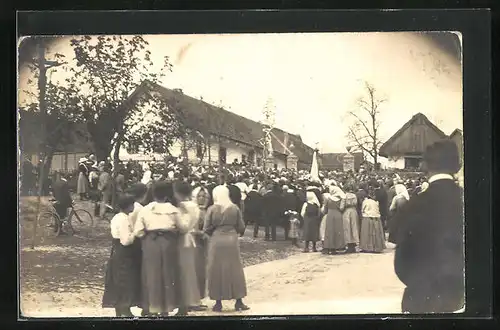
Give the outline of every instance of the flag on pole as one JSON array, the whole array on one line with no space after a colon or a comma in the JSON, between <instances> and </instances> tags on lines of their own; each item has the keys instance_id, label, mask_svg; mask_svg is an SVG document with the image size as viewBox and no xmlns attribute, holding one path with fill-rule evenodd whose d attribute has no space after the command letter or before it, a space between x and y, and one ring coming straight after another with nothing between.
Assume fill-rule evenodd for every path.
<instances>
[{"instance_id":1,"label":"flag on pole","mask_svg":"<svg viewBox=\"0 0 500 330\"><path fill-rule=\"evenodd\" d=\"M310 174L312 181L319 182L320 182L319 173L319 171L317 159L317 151L315 150L313 154L312 164L311 167Z\"/></svg>"}]
</instances>

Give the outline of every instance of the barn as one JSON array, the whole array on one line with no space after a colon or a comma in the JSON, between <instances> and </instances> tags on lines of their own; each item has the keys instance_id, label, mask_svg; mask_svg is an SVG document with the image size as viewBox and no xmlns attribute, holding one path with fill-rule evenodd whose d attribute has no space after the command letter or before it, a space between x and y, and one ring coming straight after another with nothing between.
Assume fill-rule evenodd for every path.
<instances>
[{"instance_id":1,"label":"barn","mask_svg":"<svg viewBox=\"0 0 500 330\"><path fill-rule=\"evenodd\" d=\"M416 114L406 123L390 138L379 148L379 155L388 159L387 166L388 168L412 170L420 170L421 164L426 147L439 140L445 138L449 137L436 126L422 113Z\"/></svg>"}]
</instances>

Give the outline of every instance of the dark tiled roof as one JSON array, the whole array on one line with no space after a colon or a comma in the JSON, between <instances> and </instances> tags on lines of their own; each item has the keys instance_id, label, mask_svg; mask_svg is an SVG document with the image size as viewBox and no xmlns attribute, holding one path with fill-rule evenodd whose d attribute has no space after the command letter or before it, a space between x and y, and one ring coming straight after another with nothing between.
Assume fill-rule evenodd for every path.
<instances>
[{"instance_id":1,"label":"dark tiled roof","mask_svg":"<svg viewBox=\"0 0 500 330\"><path fill-rule=\"evenodd\" d=\"M224 109L194 98L179 91L166 88L157 84L149 83L150 88L160 93L166 99L175 100L187 127L194 129L216 135L253 146L258 148L262 147L260 142L263 138L263 133L261 124ZM272 142L273 150L280 154L287 155L290 153L290 146L293 142L293 147L291 151L298 157L300 162L307 163L312 163L313 149L303 143L300 136L286 132L278 128L272 129ZM139 87L143 92L147 92L147 83ZM137 96L142 91L136 91Z\"/></svg>"},{"instance_id":2,"label":"dark tiled roof","mask_svg":"<svg viewBox=\"0 0 500 330\"><path fill-rule=\"evenodd\" d=\"M379 155L383 157L388 157L392 150L399 137L403 135L403 133L413 125L419 120L421 120L436 133L439 138L447 138L447 135L431 122L425 115L421 113L417 113L406 123L390 138L380 147L379 151ZM419 146L419 148L418 152L424 152L426 144L427 145L432 141L423 141L423 145Z\"/></svg>"}]
</instances>

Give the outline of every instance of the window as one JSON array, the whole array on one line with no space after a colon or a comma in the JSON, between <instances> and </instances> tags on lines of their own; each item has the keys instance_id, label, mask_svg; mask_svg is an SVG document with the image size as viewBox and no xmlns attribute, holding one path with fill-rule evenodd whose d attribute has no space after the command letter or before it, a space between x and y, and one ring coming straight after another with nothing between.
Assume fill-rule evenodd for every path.
<instances>
[{"instance_id":1,"label":"window","mask_svg":"<svg viewBox=\"0 0 500 330\"><path fill-rule=\"evenodd\" d=\"M409 169L416 170L420 168L421 159L420 158L406 157L405 160L405 169Z\"/></svg>"},{"instance_id":2,"label":"window","mask_svg":"<svg viewBox=\"0 0 500 330\"><path fill-rule=\"evenodd\" d=\"M137 145L133 143L130 143L127 148L127 153L132 154L137 154L139 151L139 149Z\"/></svg>"},{"instance_id":3,"label":"window","mask_svg":"<svg viewBox=\"0 0 500 330\"><path fill-rule=\"evenodd\" d=\"M219 159L221 163L226 164L227 150L225 147L219 147Z\"/></svg>"}]
</instances>

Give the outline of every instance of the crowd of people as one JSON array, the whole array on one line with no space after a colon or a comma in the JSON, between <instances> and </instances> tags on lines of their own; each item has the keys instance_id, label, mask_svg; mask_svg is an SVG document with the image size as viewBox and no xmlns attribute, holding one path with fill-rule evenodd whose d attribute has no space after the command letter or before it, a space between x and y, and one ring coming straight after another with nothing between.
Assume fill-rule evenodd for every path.
<instances>
[{"instance_id":1,"label":"crowd of people","mask_svg":"<svg viewBox=\"0 0 500 330\"><path fill-rule=\"evenodd\" d=\"M167 315L178 308L178 315L187 315L188 311L209 308L200 303L207 295L214 301L213 311L222 311L221 300L235 300L235 310L249 309L242 300L247 294L238 238L243 235L248 224L254 223L253 237L258 236L260 226L265 226L265 240L276 240L276 226L283 226L286 239L306 252L319 252L329 255L363 252L380 253L386 248L386 232L388 241L397 245L395 264L396 273L407 286L403 300L403 310L410 311L422 309L425 301L415 302L426 276L433 279L431 287L445 297L447 292L435 288L436 282L447 288L431 269L422 270L426 264L421 257L422 251L439 256L442 252L449 260L441 260L440 269L452 262L455 272L460 264L457 235L461 233L456 224L463 220L463 208L458 210L460 189L454 176L459 170L457 146L447 142L426 153L427 177L420 173L370 172L318 172L316 176L308 172L288 169L260 169L238 164L221 169L215 166L195 166L181 159L174 159L161 165L151 164L142 169L121 163L116 179L112 181L110 160L97 163L92 155L81 160L77 191L81 198L96 200L98 216L104 217L113 184L118 192L117 206L120 211L111 219L112 250L107 270L103 307L114 307L118 316L131 316L130 307L140 306L144 315ZM456 286L449 290L458 292L456 273L446 275L449 282ZM434 229L432 235L420 228L414 218ZM440 198L449 204L447 211L435 203ZM422 247L422 241L440 250L428 251L429 247ZM449 240L437 244L440 233ZM424 286L426 294L430 294L430 286ZM448 219L434 219L447 214ZM438 223L446 223L450 229L442 226ZM429 219L420 219L426 213Z\"/></svg>"}]
</instances>

